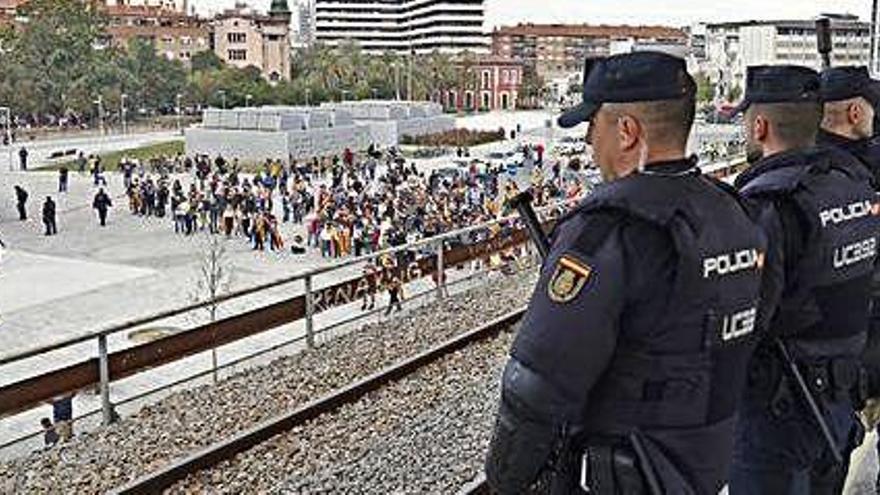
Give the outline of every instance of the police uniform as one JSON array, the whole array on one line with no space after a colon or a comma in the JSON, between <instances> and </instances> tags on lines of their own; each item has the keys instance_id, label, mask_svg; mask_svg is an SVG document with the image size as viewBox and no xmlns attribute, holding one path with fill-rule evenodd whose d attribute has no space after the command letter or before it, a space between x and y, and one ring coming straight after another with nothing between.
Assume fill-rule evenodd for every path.
<instances>
[{"instance_id":1,"label":"police uniform","mask_svg":"<svg viewBox=\"0 0 880 495\"><path fill-rule=\"evenodd\" d=\"M831 148L786 151L762 158L735 181L742 194L756 205L769 242L767 275L762 291L761 319L769 324L767 338L762 341L749 366L749 376L741 410L729 489L730 495L839 493L842 479L831 448L794 377L779 348L788 349L814 400L838 452L856 432L853 410L863 384L859 360L866 339L869 286L880 231L868 172L850 154ZM748 69L746 95L740 111L752 104L796 103L819 104L819 77L812 69L792 66L761 66Z\"/></svg>"},{"instance_id":2,"label":"police uniform","mask_svg":"<svg viewBox=\"0 0 880 495\"><path fill-rule=\"evenodd\" d=\"M880 101L880 82L871 79L865 66L859 67L838 67L824 70L821 75L820 99L824 103L846 100L857 97L862 97L875 108ZM855 140L826 131L821 129L816 142L821 146L837 148L852 154L872 173L874 189L880 189L880 137L873 137ZM875 127L874 132L877 133L880 129Z\"/></svg>"},{"instance_id":3,"label":"police uniform","mask_svg":"<svg viewBox=\"0 0 880 495\"><path fill-rule=\"evenodd\" d=\"M847 100L861 96L876 109L880 100L880 82L871 79L866 67L837 67L824 70L821 75L821 99L823 103ZM880 273L876 268L872 285L868 343L862 355L862 364L868 378L865 394L870 397L880 397ZM816 142L822 146L835 148L850 153L864 165L873 177L872 184L875 191L880 191L880 137L875 136L861 139L852 139L821 129ZM844 458L848 460L848 454L857 446L855 437L846 447ZM867 421L872 427L877 419ZM876 410L866 416L876 416ZM874 134L879 131L875 122ZM846 469L841 469L841 475L845 474ZM875 403L873 410L879 408Z\"/></svg>"},{"instance_id":4,"label":"police uniform","mask_svg":"<svg viewBox=\"0 0 880 495\"><path fill-rule=\"evenodd\" d=\"M762 232L752 221L734 191L702 175L692 158L646 165L643 170L601 186L559 222L551 237L551 247L503 375L502 398L487 462L487 478L494 491L505 494L526 492L615 494L624 493L715 494L723 486L731 453L738 393L745 379L745 365L756 341L755 324L765 244ZM583 104L559 120L565 126L590 119L602 103L692 98L695 86L681 59L646 51L602 59L586 70Z\"/></svg>"}]
</instances>

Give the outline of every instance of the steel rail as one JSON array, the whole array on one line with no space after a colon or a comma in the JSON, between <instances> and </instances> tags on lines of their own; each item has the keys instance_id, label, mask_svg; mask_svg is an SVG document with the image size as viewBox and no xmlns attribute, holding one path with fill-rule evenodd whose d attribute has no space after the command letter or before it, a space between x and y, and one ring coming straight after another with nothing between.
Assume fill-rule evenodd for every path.
<instances>
[{"instance_id":1,"label":"steel rail","mask_svg":"<svg viewBox=\"0 0 880 495\"><path fill-rule=\"evenodd\" d=\"M332 412L347 404L355 402L367 394L405 377L431 364L472 344L496 335L517 323L526 310L522 308L496 319L483 326L451 339L403 361L353 383L287 413L265 421L236 435L174 462L157 471L147 474L109 492L115 495L128 495L158 493L185 479L190 475L218 464L267 441L321 415Z\"/></svg>"}]
</instances>

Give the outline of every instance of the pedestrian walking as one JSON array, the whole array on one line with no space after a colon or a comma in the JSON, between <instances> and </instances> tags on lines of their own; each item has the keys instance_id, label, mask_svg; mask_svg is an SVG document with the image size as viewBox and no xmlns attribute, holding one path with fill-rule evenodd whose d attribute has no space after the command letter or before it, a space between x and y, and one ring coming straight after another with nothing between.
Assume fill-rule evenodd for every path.
<instances>
[{"instance_id":1,"label":"pedestrian walking","mask_svg":"<svg viewBox=\"0 0 880 495\"><path fill-rule=\"evenodd\" d=\"M402 311L402 307L401 302L403 298L402 289L402 284L401 280L397 274L394 274L388 283L387 288L389 296L389 304L384 313L387 317L392 311L396 307L395 311L398 312Z\"/></svg>"},{"instance_id":2,"label":"pedestrian walking","mask_svg":"<svg viewBox=\"0 0 880 495\"><path fill-rule=\"evenodd\" d=\"M106 226L106 220L109 209L112 205L112 202L110 198L105 192L103 188L100 188L98 192L95 196L92 204L93 208L97 210L100 223L102 227Z\"/></svg>"},{"instance_id":3,"label":"pedestrian walking","mask_svg":"<svg viewBox=\"0 0 880 495\"><path fill-rule=\"evenodd\" d=\"M19 152L20 163L20 167L22 171L26 171L28 164L28 157L29 153L26 147L22 147Z\"/></svg>"},{"instance_id":4,"label":"pedestrian walking","mask_svg":"<svg viewBox=\"0 0 880 495\"><path fill-rule=\"evenodd\" d=\"M49 236L57 234L56 217L56 205L50 196L47 196L42 208L42 219L45 226L45 234L43 235Z\"/></svg>"},{"instance_id":5,"label":"pedestrian walking","mask_svg":"<svg viewBox=\"0 0 880 495\"><path fill-rule=\"evenodd\" d=\"M54 426L49 418L41 418L41 425L43 429L44 445L45 449L49 449L55 446L59 441L59 436L56 431Z\"/></svg>"},{"instance_id":6,"label":"pedestrian walking","mask_svg":"<svg viewBox=\"0 0 880 495\"><path fill-rule=\"evenodd\" d=\"M28 198L28 194L26 190L19 185L15 185L14 188L16 196L16 203L17 209L19 216L19 221L25 221L27 218L26 207L26 203Z\"/></svg>"},{"instance_id":7,"label":"pedestrian walking","mask_svg":"<svg viewBox=\"0 0 880 495\"><path fill-rule=\"evenodd\" d=\"M56 431L61 440L66 442L72 438L73 434L73 394L59 397L52 401L53 417Z\"/></svg>"},{"instance_id":8,"label":"pedestrian walking","mask_svg":"<svg viewBox=\"0 0 880 495\"><path fill-rule=\"evenodd\" d=\"M80 175L84 174L86 170L87 163L87 159L85 156L83 151L79 151L76 162L78 171Z\"/></svg>"},{"instance_id":9,"label":"pedestrian walking","mask_svg":"<svg viewBox=\"0 0 880 495\"><path fill-rule=\"evenodd\" d=\"M62 166L59 170L59 190L58 188L59 193L66 192L68 191L68 181L69 171L66 166Z\"/></svg>"}]
</instances>

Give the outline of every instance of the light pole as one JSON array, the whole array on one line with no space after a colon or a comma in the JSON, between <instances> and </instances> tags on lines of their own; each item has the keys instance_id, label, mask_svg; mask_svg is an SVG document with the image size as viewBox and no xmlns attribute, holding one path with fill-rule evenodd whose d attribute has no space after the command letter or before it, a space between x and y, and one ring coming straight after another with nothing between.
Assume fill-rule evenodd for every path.
<instances>
[{"instance_id":1,"label":"light pole","mask_svg":"<svg viewBox=\"0 0 880 495\"><path fill-rule=\"evenodd\" d=\"M377 97L378 89L374 87L370 89L374 100L375 100L379 99Z\"/></svg>"},{"instance_id":2,"label":"light pole","mask_svg":"<svg viewBox=\"0 0 880 495\"><path fill-rule=\"evenodd\" d=\"M396 62L393 65L395 72L395 98L398 102L401 98L400 91L400 75L399 71L400 67Z\"/></svg>"},{"instance_id":3,"label":"light pole","mask_svg":"<svg viewBox=\"0 0 880 495\"><path fill-rule=\"evenodd\" d=\"M347 101L346 95L349 94L351 94L351 91L347 90L342 90L341 93L341 101L343 102Z\"/></svg>"},{"instance_id":4,"label":"light pole","mask_svg":"<svg viewBox=\"0 0 880 495\"><path fill-rule=\"evenodd\" d=\"M101 135L105 135L103 108L103 95L98 95L97 99L93 102L97 105L98 109L99 126Z\"/></svg>"},{"instance_id":5,"label":"light pole","mask_svg":"<svg viewBox=\"0 0 880 495\"><path fill-rule=\"evenodd\" d=\"M176 102L177 124L177 132L180 133L181 131L181 104L182 94L178 93L176 96Z\"/></svg>"},{"instance_id":6,"label":"light pole","mask_svg":"<svg viewBox=\"0 0 880 495\"><path fill-rule=\"evenodd\" d=\"M127 128L126 115L127 109L125 104L128 97L128 95L122 92L120 102L120 110L122 125L122 131L123 135L127 134Z\"/></svg>"},{"instance_id":7,"label":"light pole","mask_svg":"<svg viewBox=\"0 0 880 495\"><path fill-rule=\"evenodd\" d=\"M222 109L225 110L227 105L226 104L226 91L224 90L218 90L217 94L218 93L221 97L222 103Z\"/></svg>"},{"instance_id":8,"label":"light pole","mask_svg":"<svg viewBox=\"0 0 880 495\"><path fill-rule=\"evenodd\" d=\"M8 153L8 161L9 171L13 170L13 155L12 146L11 123L11 111L10 107L0 107L0 111L4 116L5 132L6 142Z\"/></svg>"},{"instance_id":9,"label":"light pole","mask_svg":"<svg viewBox=\"0 0 880 495\"><path fill-rule=\"evenodd\" d=\"M305 93L305 103L307 107L310 106L310 96L311 92L310 88L306 88Z\"/></svg>"},{"instance_id":10,"label":"light pole","mask_svg":"<svg viewBox=\"0 0 880 495\"><path fill-rule=\"evenodd\" d=\"M412 46L412 41L411 38L409 42L410 48L408 62L407 88L407 101L412 101L413 81L412 82L413 74L413 61L415 54L415 52Z\"/></svg>"},{"instance_id":11,"label":"light pole","mask_svg":"<svg viewBox=\"0 0 880 495\"><path fill-rule=\"evenodd\" d=\"M254 97L250 94L246 94L245 97L246 103L245 107L250 107L250 102L253 98Z\"/></svg>"}]
</instances>

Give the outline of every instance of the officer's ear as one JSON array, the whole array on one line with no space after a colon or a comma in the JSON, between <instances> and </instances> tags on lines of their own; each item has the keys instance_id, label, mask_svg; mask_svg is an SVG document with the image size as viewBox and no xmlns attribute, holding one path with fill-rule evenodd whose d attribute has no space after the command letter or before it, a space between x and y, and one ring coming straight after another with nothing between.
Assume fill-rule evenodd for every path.
<instances>
[{"instance_id":1,"label":"officer's ear","mask_svg":"<svg viewBox=\"0 0 880 495\"><path fill-rule=\"evenodd\" d=\"M751 127L752 136L755 142L762 142L766 141L769 134L770 122L764 115L759 114L754 117L753 125Z\"/></svg>"},{"instance_id":2,"label":"officer's ear","mask_svg":"<svg viewBox=\"0 0 880 495\"><path fill-rule=\"evenodd\" d=\"M628 151L635 147L638 143L642 132L642 127L640 122L632 116L623 114L623 115L618 116L617 125L617 130L619 141L619 146L622 151Z\"/></svg>"},{"instance_id":3,"label":"officer's ear","mask_svg":"<svg viewBox=\"0 0 880 495\"><path fill-rule=\"evenodd\" d=\"M851 125L856 126L863 122L866 117L866 112L861 101L857 100L849 103L846 110L848 122Z\"/></svg>"}]
</instances>

